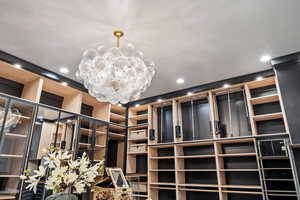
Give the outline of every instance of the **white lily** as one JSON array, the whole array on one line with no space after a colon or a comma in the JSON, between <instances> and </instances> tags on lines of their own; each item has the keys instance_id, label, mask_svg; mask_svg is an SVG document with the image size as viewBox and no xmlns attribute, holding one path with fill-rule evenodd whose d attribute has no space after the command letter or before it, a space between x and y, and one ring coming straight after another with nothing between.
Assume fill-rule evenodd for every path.
<instances>
[{"instance_id":1,"label":"white lily","mask_svg":"<svg viewBox=\"0 0 300 200\"><path fill-rule=\"evenodd\" d=\"M71 169L75 169L80 166L80 162L76 160L75 161L71 160L67 162L69 163L68 164L70 168Z\"/></svg>"},{"instance_id":2,"label":"white lily","mask_svg":"<svg viewBox=\"0 0 300 200\"><path fill-rule=\"evenodd\" d=\"M63 177L64 183L68 185L73 183L74 182L75 182L78 177L79 176L75 173L69 172L71 173L68 173Z\"/></svg>"},{"instance_id":3,"label":"white lily","mask_svg":"<svg viewBox=\"0 0 300 200\"><path fill-rule=\"evenodd\" d=\"M27 179L27 176L23 175L20 175L20 179L23 180Z\"/></svg>"},{"instance_id":4,"label":"white lily","mask_svg":"<svg viewBox=\"0 0 300 200\"><path fill-rule=\"evenodd\" d=\"M40 165L38 170L34 170L35 173L37 177L41 177L45 176L46 170L42 165Z\"/></svg>"},{"instance_id":5,"label":"white lily","mask_svg":"<svg viewBox=\"0 0 300 200\"><path fill-rule=\"evenodd\" d=\"M26 187L26 189L33 190L35 194L37 189L37 184L39 183L39 179L35 179L37 178L33 176L34 177L30 177L29 180L24 181L27 183L29 183Z\"/></svg>"},{"instance_id":6,"label":"white lily","mask_svg":"<svg viewBox=\"0 0 300 200\"><path fill-rule=\"evenodd\" d=\"M66 150L65 152L59 151L57 157L59 160L66 160L71 158L72 156L72 154L69 154Z\"/></svg>"},{"instance_id":7,"label":"white lily","mask_svg":"<svg viewBox=\"0 0 300 200\"><path fill-rule=\"evenodd\" d=\"M57 158L56 157L55 152L53 153L47 155L49 156L44 157L45 162L44 164L49 166L49 168L55 168L61 165L59 164L61 163L59 159Z\"/></svg>"},{"instance_id":8,"label":"white lily","mask_svg":"<svg viewBox=\"0 0 300 200\"><path fill-rule=\"evenodd\" d=\"M60 184L61 184L61 179L59 179L53 176L49 176L45 183L46 190L47 189L48 189L52 190Z\"/></svg>"},{"instance_id":9,"label":"white lily","mask_svg":"<svg viewBox=\"0 0 300 200\"><path fill-rule=\"evenodd\" d=\"M79 193L79 194L85 191L85 185L83 181L82 181L75 183L74 187L75 187L77 193Z\"/></svg>"},{"instance_id":10,"label":"white lily","mask_svg":"<svg viewBox=\"0 0 300 200\"><path fill-rule=\"evenodd\" d=\"M67 171L68 167L66 166L64 167L58 167L53 170L51 175L54 177L59 178L63 178L65 172Z\"/></svg>"}]
</instances>

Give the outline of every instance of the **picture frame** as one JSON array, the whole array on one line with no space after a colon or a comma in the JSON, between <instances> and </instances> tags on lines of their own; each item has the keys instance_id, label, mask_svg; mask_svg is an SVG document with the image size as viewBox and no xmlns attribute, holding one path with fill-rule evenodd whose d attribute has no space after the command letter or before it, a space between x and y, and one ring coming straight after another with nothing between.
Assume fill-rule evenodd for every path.
<instances>
[{"instance_id":1,"label":"picture frame","mask_svg":"<svg viewBox=\"0 0 300 200\"><path fill-rule=\"evenodd\" d=\"M129 188L129 186L126 180L123 172L121 168L106 168L106 173L107 171L108 176L110 176L113 183L116 189L117 188Z\"/></svg>"}]
</instances>

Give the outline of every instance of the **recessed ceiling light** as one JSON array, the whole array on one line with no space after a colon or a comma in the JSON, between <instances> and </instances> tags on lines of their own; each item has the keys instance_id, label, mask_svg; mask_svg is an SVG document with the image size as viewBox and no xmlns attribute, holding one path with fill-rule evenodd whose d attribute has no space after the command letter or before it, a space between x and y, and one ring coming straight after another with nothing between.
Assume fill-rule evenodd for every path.
<instances>
[{"instance_id":1,"label":"recessed ceiling light","mask_svg":"<svg viewBox=\"0 0 300 200\"><path fill-rule=\"evenodd\" d=\"M178 78L176 81L177 84L183 84L185 82L183 78Z\"/></svg>"},{"instance_id":2,"label":"recessed ceiling light","mask_svg":"<svg viewBox=\"0 0 300 200\"><path fill-rule=\"evenodd\" d=\"M17 63L13 65L14 67L18 69L22 69L22 68L21 64Z\"/></svg>"},{"instance_id":3,"label":"recessed ceiling light","mask_svg":"<svg viewBox=\"0 0 300 200\"><path fill-rule=\"evenodd\" d=\"M191 92L188 92L187 95L190 96L194 93Z\"/></svg>"},{"instance_id":4,"label":"recessed ceiling light","mask_svg":"<svg viewBox=\"0 0 300 200\"><path fill-rule=\"evenodd\" d=\"M264 77L260 76L255 79L258 81L260 81L264 79L262 78Z\"/></svg>"},{"instance_id":5,"label":"recessed ceiling light","mask_svg":"<svg viewBox=\"0 0 300 200\"><path fill-rule=\"evenodd\" d=\"M69 69L65 67L61 67L59 70L60 72L64 74L68 74L69 73Z\"/></svg>"},{"instance_id":6,"label":"recessed ceiling light","mask_svg":"<svg viewBox=\"0 0 300 200\"><path fill-rule=\"evenodd\" d=\"M157 102L162 102L163 100L162 99L158 99Z\"/></svg>"},{"instance_id":7,"label":"recessed ceiling light","mask_svg":"<svg viewBox=\"0 0 300 200\"><path fill-rule=\"evenodd\" d=\"M224 83L223 88L229 88L231 86L229 84L225 84Z\"/></svg>"},{"instance_id":8,"label":"recessed ceiling light","mask_svg":"<svg viewBox=\"0 0 300 200\"><path fill-rule=\"evenodd\" d=\"M68 84L69 83L65 82L60 83L64 86L68 86Z\"/></svg>"},{"instance_id":9,"label":"recessed ceiling light","mask_svg":"<svg viewBox=\"0 0 300 200\"><path fill-rule=\"evenodd\" d=\"M271 56L269 55L263 55L262 57L261 55L260 61L265 63L271 60Z\"/></svg>"},{"instance_id":10,"label":"recessed ceiling light","mask_svg":"<svg viewBox=\"0 0 300 200\"><path fill-rule=\"evenodd\" d=\"M136 104L135 107L141 106L140 105L140 104Z\"/></svg>"}]
</instances>

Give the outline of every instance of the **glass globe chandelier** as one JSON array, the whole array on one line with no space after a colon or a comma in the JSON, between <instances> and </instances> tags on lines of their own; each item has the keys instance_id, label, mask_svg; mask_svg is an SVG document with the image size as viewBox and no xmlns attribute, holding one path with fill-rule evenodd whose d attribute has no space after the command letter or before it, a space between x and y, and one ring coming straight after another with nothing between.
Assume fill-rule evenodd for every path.
<instances>
[{"instance_id":1,"label":"glass globe chandelier","mask_svg":"<svg viewBox=\"0 0 300 200\"><path fill-rule=\"evenodd\" d=\"M155 72L154 67L154 62L145 59L142 52L136 49L134 45L130 43L120 46L120 38L125 34L121 31L115 31L114 35L117 39L117 46L115 47L107 48L103 46L88 49L83 53L83 57L76 72L76 77L83 81L84 86L88 89L90 95L94 96L98 101L109 102L115 104L120 103L124 104L139 99L141 95L150 85Z\"/></svg>"}]
</instances>

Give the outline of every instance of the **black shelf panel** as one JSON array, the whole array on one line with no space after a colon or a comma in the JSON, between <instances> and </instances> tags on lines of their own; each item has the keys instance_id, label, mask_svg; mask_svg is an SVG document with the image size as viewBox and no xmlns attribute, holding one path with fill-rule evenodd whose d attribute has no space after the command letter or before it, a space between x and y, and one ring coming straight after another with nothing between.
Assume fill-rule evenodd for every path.
<instances>
[{"instance_id":1,"label":"black shelf panel","mask_svg":"<svg viewBox=\"0 0 300 200\"><path fill-rule=\"evenodd\" d=\"M257 163L257 159L254 157L224 157L224 165L225 169L256 169L258 168Z\"/></svg>"},{"instance_id":2,"label":"black shelf panel","mask_svg":"<svg viewBox=\"0 0 300 200\"><path fill-rule=\"evenodd\" d=\"M229 137L234 137L247 136L251 135L251 129L249 123L249 119L247 113L247 106L245 100L246 99L243 92L241 90L240 92L236 92L228 94L222 95L217 96L217 103L220 123L221 135L222 138ZM231 123L230 124L230 120L231 118ZM230 101L228 99L229 97ZM229 109L230 106L230 111ZM230 116L231 113L231 117Z\"/></svg>"},{"instance_id":3,"label":"black shelf panel","mask_svg":"<svg viewBox=\"0 0 300 200\"><path fill-rule=\"evenodd\" d=\"M251 96L253 98L260 97L264 96L273 95L277 93L276 85L269 85L271 86L267 86L253 89L250 90Z\"/></svg>"},{"instance_id":4,"label":"black shelf panel","mask_svg":"<svg viewBox=\"0 0 300 200\"><path fill-rule=\"evenodd\" d=\"M187 158L189 159L184 159L184 163L185 169L216 169L216 163L215 158L208 158L202 159L204 158L199 159L195 158Z\"/></svg>"},{"instance_id":5,"label":"black shelf panel","mask_svg":"<svg viewBox=\"0 0 300 200\"><path fill-rule=\"evenodd\" d=\"M222 146L223 154L228 154L245 153L255 153L255 150L253 142L248 142L244 143L233 143L223 144Z\"/></svg>"},{"instance_id":6,"label":"black shelf panel","mask_svg":"<svg viewBox=\"0 0 300 200\"><path fill-rule=\"evenodd\" d=\"M218 184L217 177L217 173L215 172L185 172L185 183L188 184Z\"/></svg>"},{"instance_id":7,"label":"black shelf panel","mask_svg":"<svg viewBox=\"0 0 300 200\"><path fill-rule=\"evenodd\" d=\"M210 139L213 137L212 136L209 125L210 121L210 110L209 103L207 99L203 99L199 100L196 100L192 102L191 101L182 103L181 104L182 119L183 139L184 141L195 140Z\"/></svg>"},{"instance_id":8,"label":"black shelf panel","mask_svg":"<svg viewBox=\"0 0 300 200\"><path fill-rule=\"evenodd\" d=\"M172 190L159 190L158 193L159 200L175 200L176 198L176 191Z\"/></svg>"},{"instance_id":9,"label":"black shelf panel","mask_svg":"<svg viewBox=\"0 0 300 200\"><path fill-rule=\"evenodd\" d=\"M158 131L158 143L163 143L172 142L174 141L173 122L173 114L172 105L168 106L164 106L159 108L157 108L157 113Z\"/></svg>"},{"instance_id":10,"label":"black shelf panel","mask_svg":"<svg viewBox=\"0 0 300 200\"><path fill-rule=\"evenodd\" d=\"M197 200L201 199L214 200L219 200L219 194L216 192L197 192L189 191L187 192L186 193L186 199L189 200Z\"/></svg>"},{"instance_id":11,"label":"black shelf panel","mask_svg":"<svg viewBox=\"0 0 300 200\"><path fill-rule=\"evenodd\" d=\"M263 200L263 199L262 195L245 194L244 194L228 194L228 200L255 200L253 199L258 200Z\"/></svg>"},{"instance_id":12,"label":"black shelf panel","mask_svg":"<svg viewBox=\"0 0 300 200\"><path fill-rule=\"evenodd\" d=\"M197 146L183 147L184 156L185 155L187 156L192 155L214 155L214 146L212 145L207 145L203 146Z\"/></svg>"},{"instance_id":13,"label":"black shelf panel","mask_svg":"<svg viewBox=\"0 0 300 200\"><path fill-rule=\"evenodd\" d=\"M158 178L158 182L163 183L175 183L175 172L169 172L163 171L159 171L158 173L157 171Z\"/></svg>"},{"instance_id":14,"label":"black shelf panel","mask_svg":"<svg viewBox=\"0 0 300 200\"><path fill-rule=\"evenodd\" d=\"M255 186L260 185L260 178L258 173L256 172L250 172L252 171L246 172L236 172L238 171L232 172L231 171L225 173L226 179L226 184L229 185L253 185Z\"/></svg>"}]
</instances>

